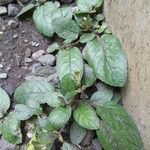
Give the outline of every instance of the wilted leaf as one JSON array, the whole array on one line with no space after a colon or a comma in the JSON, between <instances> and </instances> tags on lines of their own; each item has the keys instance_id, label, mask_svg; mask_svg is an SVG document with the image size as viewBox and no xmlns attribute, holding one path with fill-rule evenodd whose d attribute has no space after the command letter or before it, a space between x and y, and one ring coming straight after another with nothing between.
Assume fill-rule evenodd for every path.
<instances>
[{"instance_id":1,"label":"wilted leaf","mask_svg":"<svg viewBox=\"0 0 150 150\"><path fill-rule=\"evenodd\" d=\"M74 111L73 115L76 122L81 126L87 129L94 130L99 129L99 124L100 122L98 116L97 116L95 111L94 108L93 108L89 105L86 103L81 103Z\"/></svg>"},{"instance_id":2,"label":"wilted leaf","mask_svg":"<svg viewBox=\"0 0 150 150\"><path fill-rule=\"evenodd\" d=\"M136 126L124 108L117 104L113 102L106 102L103 106L99 106L96 111L101 118L102 120L100 124L100 128L101 129L97 130L97 135L104 149L111 150L115 150L117 149L122 150L126 149L130 150L131 149L135 150L139 150L143 149L143 146L141 138L138 130Z\"/></svg>"},{"instance_id":3,"label":"wilted leaf","mask_svg":"<svg viewBox=\"0 0 150 150\"><path fill-rule=\"evenodd\" d=\"M69 106L65 106L67 107L58 107L52 110L52 111L49 116L48 121L49 119L49 123L51 123L54 127L55 129L59 129L64 127L69 120L71 116L71 107Z\"/></svg>"},{"instance_id":4,"label":"wilted leaf","mask_svg":"<svg viewBox=\"0 0 150 150\"><path fill-rule=\"evenodd\" d=\"M7 111L10 106L10 100L8 95L1 87L0 90L0 118L4 117L3 116Z\"/></svg>"},{"instance_id":5,"label":"wilted leaf","mask_svg":"<svg viewBox=\"0 0 150 150\"><path fill-rule=\"evenodd\" d=\"M103 1L104 0L77 0L77 4L79 9L84 12L86 12L92 10L94 8L100 7L102 5Z\"/></svg>"},{"instance_id":6,"label":"wilted leaf","mask_svg":"<svg viewBox=\"0 0 150 150\"><path fill-rule=\"evenodd\" d=\"M70 133L70 138L72 143L76 145L78 145L80 142L81 144L81 142L84 138L86 134L87 129L86 131L86 129L82 127L78 124L75 122L73 122L72 126L71 124Z\"/></svg>"},{"instance_id":7,"label":"wilted leaf","mask_svg":"<svg viewBox=\"0 0 150 150\"><path fill-rule=\"evenodd\" d=\"M94 70L95 75L102 81L109 85L121 87L125 85L127 76L127 60L125 54L122 49L122 47L119 40L114 36L112 35L104 35L99 39L95 39L92 41L87 43L86 47L85 48L85 57L86 59L90 65Z\"/></svg>"},{"instance_id":8,"label":"wilted leaf","mask_svg":"<svg viewBox=\"0 0 150 150\"><path fill-rule=\"evenodd\" d=\"M20 121L16 119L10 114L10 115L6 117L2 125L2 135L4 139L13 144L20 144L22 141L22 136L20 128Z\"/></svg>"},{"instance_id":9,"label":"wilted leaf","mask_svg":"<svg viewBox=\"0 0 150 150\"><path fill-rule=\"evenodd\" d=\"M86 43L94 39L96 35L93 33L87 33L83 34L80 38L80 43Z\"/></svg>"}]
</instances>

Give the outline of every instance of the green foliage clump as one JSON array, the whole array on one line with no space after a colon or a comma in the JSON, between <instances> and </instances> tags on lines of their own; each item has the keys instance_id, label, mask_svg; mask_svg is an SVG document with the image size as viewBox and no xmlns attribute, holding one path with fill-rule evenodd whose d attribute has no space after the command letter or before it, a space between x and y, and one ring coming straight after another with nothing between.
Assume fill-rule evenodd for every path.
<instances>
[{"instance_id":1,"label":"green foliage clump","mask_svg":"<svg viewBox=\"0 0 150 150\"><path fill-rule=\"evenodd\" d=\"M77 8L75 9L69 6L65 6L61 7L57 1L40 2L35 5L31 4L23 9L18 16L22 15L27 11L31 9L36 8L33 15L34 22L38 30L47 37L53 37L55 32L60 38L64 39L62 43L54 43L48 47L47 52L52 53L58 50L58 54L56 66L60 82L60 89L55 89L53 84L45 81L39 80L28 81L20 85L15 91L14 98L17 104L14 109L9 114L4 117L10 105L10 100L6 93L3 89L0 89L0 118L2 118L0 122L0 132L5 140L13 144L18 144L22 143L21 123L25 122L28 127L27 133L33 133L29 135L30 140L26 147L27 150L49 150L53 147L55 140L59 140L62 144L62 150L77 150L81 148L80 143L84 138L88 130L96 131L96 134L102 146L106 150L141 150L143 147L140 135L138 130L131 118L123 107L119 105L120 95L115 91L115 87L122 87L125 85L127 77L127 60L119 40L116 36L112 35L110 30L104 20L104 16L100 12L100 7L102 6L103 0L77 0ZM82 94L86 93L90 87L95 86L98 81L97 91L92 94L89 99L81 98ZM70 128L70 138L67 142L63 137L62 131L66 126ZM48 105L48 112L46 109Z\"/></svg>"}]
</instances>

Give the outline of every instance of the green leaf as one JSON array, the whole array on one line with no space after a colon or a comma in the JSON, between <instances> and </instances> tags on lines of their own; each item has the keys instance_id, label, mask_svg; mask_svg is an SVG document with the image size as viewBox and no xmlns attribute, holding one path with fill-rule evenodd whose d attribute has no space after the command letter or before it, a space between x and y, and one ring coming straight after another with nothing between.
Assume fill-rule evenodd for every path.
<instances>
[{"instance_id":1,"label":"green leaf","mask_svg":"<svg viewBox=\"0 0 150 150\"><path fill-rule=\"evenodd\" d=\"M10 100L8 95L0 86L0 118L2 118L9 108L10 106Z\"/></svg>"},{"instance_id":2,"label":"green leaf","mask_svg":"<svg viewBox=\"0 0 150 150\"><path fill-rule=\"evenodd\" d=\"M80 150L78 146L65 142L64 141L62 148L62 150Z\"/></svg>"},{"instance_id":3,"label":"green leaf","mask_svg":"<svg viewBox=\"0 0 150 150\"><path fill-rule=\"evenodd\" d=\"M121 87L125 85L127 77L127 60L124 52L123 52L121 44L119 40L115 36L111 35L103 35L102 37L98 39L94 39L93 41L87 43L86 47L85 48L85 57L88 62L93 69L95 74L98 78L99 79L105 83L108 84L112 86L116 86Z\"/></svg>"},{"instance_id":4,"label":"green leaf","mask_svg":"<svg viewBox=\"0 0 150 150\"><path fill-rule=\"evenodd\" d=\"M77 5L80 10L84 12L86 12L92 10L94 8L100 7L102 5L103 1L104 0L91 0L93 1L89 0L77 0Z\"/></svg>"},{"instance_id":5,"label":"green leaf","mask_svg":"<svg viewBox=\"0 0 150 150\"><path fill-rule=\"evenodd\" d=\"M113 96L111 100L114 102L118 103L121 99L121 96L118 92L114 91L113 94Z\"/></svg>"},{"instance_id":6,"label":"green leaf","mask_svg":"<svg viewBox=\"0 0 150 150\"><path fill-rule=\"evenodd\" d=\"M70 138L72 143L76 145L78 145L80 142L81 144L81 142L84 138L86 134L86 132L87 130L79 125L75 122L73 122L72 126L71 124L70 133Z\"/></svg>"},{"instance_id":7,"label":"green leaf","mask_svg":"<svg viewBox=\"0 0 150 150\"><path fill-rule=\"evenodd\" d=\"M62 18L57 19L59 18L55 19L54 18L53 23L54 30L58 35L58 36L65 39L70 41L71 42L77 39L80 31L80 28L79 27L74 20L69 20L71 19L65 20Z\"/></svg>"},{"instance_id":8,"label":"green leaf","mask_svg":"<svg viewBox=\"0 0 150 150\"><path fill-rule=\"evenodd\" d=\"M52 110L52 112L50 114L48 119L50 123L54 126L55 129L59 129L64 127L69 120L71 116L71 107L69 106L65 106L67 107L58 107Z\"/></svg>"},{"instance_id":9,"label":"green leaf","mask_svg":"<svg viewBox=\"0 0 150 150\"><path fill-rule=\"evenodd\" d=\"M50 83L43 80L31 80L33 81L28 81L22 84L17 88L15 92L14 97L16 101L16 102L20 103L25 104L33 108L39 107L40 103L41 104L47 103L49 106L53 107L57 107L63 105L64 105L65 101L62 94L55 92L54 86Z\"/></svg>"},{"instance_id":10,"label":"green leaf","mask_svg":"<svg viewBox=\"0 0 150 150\"><path fill-rule=\"evenodd\" d=\"M92 19L89 14L85 13L80 13L82 14L78 14L74 15L75 19L76 23L77 21L78 26L80 26L84 31L88 31L92 25Z\"/></svg>"},{"instance_id":11,"label":"green leaf","mask_svg":"<svg viewBox=\"0 0 150 150\"><path fill-rule=\"evenodd\" d=\"M113 89L110 88L106 86L102 88L98 91L94 93L91 97L89 102L94 106L97 107L95 106L100 106L104 104L105 102L110 101L111 101L111 100L113 96Z\"/></svg>"},{"instance_id":12,"label":"green leaf","mask_svg":"<svg viewBox=\"0 0 150 150\"><path fill-rule=\"evenodd\" d=\"M98 29L98 33L102 33L103 32L107 29L108 25L107 23L103 22L99 30Z\"/></svg>"},{"instance_id":13,"label":"green leaf","mask_svg":"<svg viewBox=\"0 0 150 150\"><path fill-rule=\"evenodd\" d=\"M96 15L96 20L99 21L103 21L104 19L104 15L100 14Z\"/></svg>"},{"instance_id":14,"label":"green leaf","mask_svg":"<svg viewBox=\"0 0 150 150\"><path fill-rule=\"evenodd\" d=\"M16 104L14 111L12 112L12 116L18 120L25 121L23 120L27 120L34 115L38 115L42 113L43 112L40 112L37 110L27 106L23 104L18 104L17 106Z\"/></svg>"},{"instance_id":15,"label":"green leaf","mask_svg":"<svg viewBox=\"0 0 150 150\"><path fill-rule=\"evenodd\" d=\"M94 39L96 35L93 33L87 33L83 34L80 38L80 43L86 43Z\"/></svg>"},{"instance_id":16,"label":"green leaf","mask_svg":"<svg viewBox=\"0 0 150 150\"><path fill-rule=\"evenodd\" d=\"M3 120L0 120L0 136L2 133L2 124Z\"/></svg>"},{"instance_id":17,"label":"green leaf","mask_svg":"<svg viewBox=\"0 0 150 150\"><path fill-rule=\"evenodd\" d=\"M97 135L104 149L111 150L117 150L115 149L124 150L126 149L131 150L139 150L143 149L143 146L141 138L138 130L136 126L124 108L117 104L113 102L106 102L103 106L99 106L96 110L98 114L101 118L102 120L100 124L100 128L101 129L97 130Z\"/></svg>"},{"instance_id":18,"label":"green leaf","mask_svg":"<svg viewBox=\"0 0 150 150\"><path fill-rule=\"evenodd\" d=\"M92 86L93 84L96 80L97 79L94 74L93 70L89 65L85 64L84 67L84 73L82 81L83 87L84 88L86 88Z\"/></svg>"},{"instance_id":19,"label":"green leaf","mask_svg":"<svg viewBox=\"0 0 150 150\"><path fill-rule=\"evenodd\" d=\"M53 11L59 8L58 7L58 6L51 2L46 2L44 5L38 6L36 10L34 11L33 18L35 24L38 30L46 36L51 37L53 36L54 32L52 24L53 16Z\"/></svg>"},{"instance_id":20,"label":"green leaf","mask_svg":"<svg viewBox=\"0 0 150 150\"><path fill-rule=\"evenodd\" d=\"M57 50L59 50L60 46L59 47L58 43L54 42L56 43L54 43L50 45L49 46L47 49L47 53L52 53Z\"/></svg>"},{"instance_id":21,"label":"green leaf","mask_svg":"<svg viewBox=\"0 0 150 150\"><path fill-rule=\"evenodd\" d=\"M6 117L2 125L2 134L3 138L9 142L10 143L14 144L18 144L22 143L22 136L20 128L20 121L16 119L10 114L10 115Z\"/></svg>"},{"instance_id":22,"label":"green leaf","mask_svg":"<svg viewBox=\"0 0 150 150\"><path fill-rule=\"evenodd\" d=\"M18 14L17 17L19 17L23 15L33 9L35 6L34 4L29 4L24 7L22 9Z\"/></svg>"},{"instance_id":23,"label":"green leaf","mask_svg":"<svg viewBox=\"0 0 150 150\"><path fill-rule=\"evenodd\" d=\"M74 97L77 93L76 94L77 85L76 81L75 81L73 76L69 74L66 74L62 79L60 85L61 92L67 100L71 101L75 98Z\"/></svg>"},{"instance_id":24,"label":"green leaf","mask_svg":"<svg viewBox=\"0 0 150 150\"><path fill-rule=\"evenodd\" d=\"M80 83L83 75L83 61L81 53L78 48L74 47L74 48L67 49L60 51L59 52L59 53L57 61L57 69L60 80L62 81L62 80L65 75L71 75L70 79L72 79L72 75L73 76L75 81L77 81L77 83Z\"/></svg>"},{"instance_id":25,"label":"green leaf","mask_svg":"<svg viewBox=\"0 0 150 150\"><path fill-rule=\"evenodd\" d=\"M30 80L32 81L27 81L19 86L16 90L14 95L14 99L15 99L17 103L25 104L29 101L31 100L32 101L45 101L43 100L48 98L47 97L46 95L50 93L50 94L55 91L55 89L53 85L48 82L47 82L43 80Z\"/></svg>"},{"instance_id":26,"label":"green leaf","mask_svg":"<svg viewBox=\"0 0 150 150\"><path fill-rule=\"evenodd\" d=\"M97 116L95 111L94 108L93 108L89 105L86 103L81 103L74 111L73 116L76 122L81 126L87 129L94 130L99 129L99 124L100 122L98 116Z\"/></svg>"}]
</instances>

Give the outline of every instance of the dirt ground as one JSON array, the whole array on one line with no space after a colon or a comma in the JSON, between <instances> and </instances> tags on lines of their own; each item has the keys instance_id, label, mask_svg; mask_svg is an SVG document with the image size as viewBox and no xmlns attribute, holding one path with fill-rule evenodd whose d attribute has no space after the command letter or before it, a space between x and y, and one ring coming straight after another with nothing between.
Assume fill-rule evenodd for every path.
<instances>
[{"instance_id":1,"label":"dirt ground","mask_svg":"<svg viewBox=\"0 0 150 150\"><path fill-rule=\"evenodd\" d=\"M7 79L0 79L0 86L2 86L10 95L12 94L14 89L24 80L24 78L29 71L29 67L34 63L25 63L25 58L29 50L32 53L38 50L45 50L48 46L48 40L39 33L35 28L32 22L32 18L24 21L19 21L14 18L8 18L4 19L0 18L0 27L5 28L6 28L0 36L0 51L2 54L0 61L0 62L3 66L2 70L1 68L1 73L7 73L8 75ZM10 26L8 25L12 20L15 21L16 25L11 24L13 25ZM37 44L36 46L34 45Z\"/></svg>"},{"instance_id":2,"label":"dirt ground","mask_svg":"<svg viewBox=\"0 0 150 150\"><path fill-rule=\"evenodd\" d=\"M135 121L141 133L141 134L145 148L145 150L150 150L150 27L149 29L150 21L150 0L143 0L139 1L133 0L106 0L104 8L106 19L112 30L114 34L115 34L120 38L122 42L128 58L129 70L129 74L128 81L126 86L123 90L123 102L127 110L131 114Z\"/></svg>"}]
</instances>

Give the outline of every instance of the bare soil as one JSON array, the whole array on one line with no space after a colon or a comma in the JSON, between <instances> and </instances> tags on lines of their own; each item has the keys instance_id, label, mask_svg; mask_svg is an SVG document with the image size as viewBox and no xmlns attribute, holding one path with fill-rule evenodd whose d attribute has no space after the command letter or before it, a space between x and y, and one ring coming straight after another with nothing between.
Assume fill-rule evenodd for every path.
<instances>
[{"instance_id":1,"label":"bare soil","mask_svg":"<svg viewBox=\"0 0 150 150\"><path fill-rule=\"evenodd\" d=\"M4 68L0 70L1 73L7 73L8 75L7 79L0 79L0 86L2 86L10 95L12 94L14 89L23 81L25 76L28 72L29 67L33 64L32 63L28 63L28 64L24 62L26 55L27 48L28 49L30 49L32 53L38 50L45 50L48 46L48 40L39 33L34 26L33 22L32 24L32 19L28 19L24 21L19 21L14 18L3 18L5 19L0 18L0 32L5 25L6 28L0 36L0 53L1 51L2 55L0 58L0 64L3 64ZM15 28L14 25L8 27L8 23L10 20L14 20L17 24ZM37 44L36 47L32 45Z\"/></svg>"}]
</instances>

